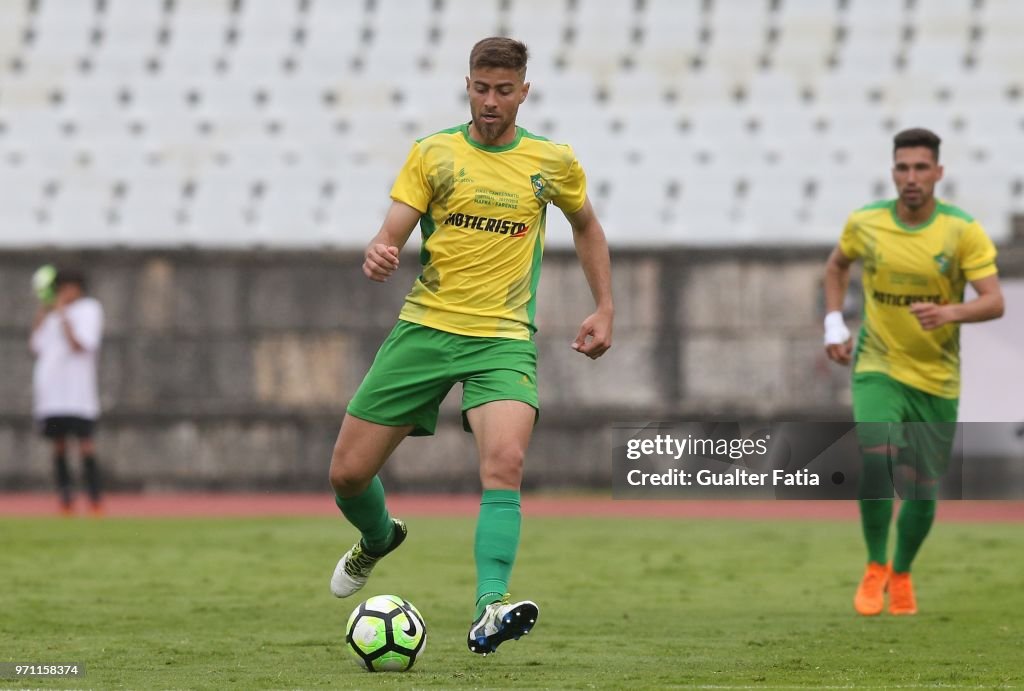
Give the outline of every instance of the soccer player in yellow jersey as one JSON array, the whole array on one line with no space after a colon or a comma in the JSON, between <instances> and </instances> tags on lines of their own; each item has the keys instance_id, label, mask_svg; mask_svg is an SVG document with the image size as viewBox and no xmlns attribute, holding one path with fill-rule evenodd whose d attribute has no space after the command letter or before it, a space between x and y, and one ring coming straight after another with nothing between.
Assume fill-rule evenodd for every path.
<instances>
[{"instance_id":1,"label":"soccer player in yellow jersey","mask_svg":"<svg viewBox=\"0 0 1024 691\"><path fill-rule=\"evenodd\" d=\"M830 359L845 366L853 362L852 386L854 417L858 424L863 461L859 496L862 527L868 553L868 566L854 598L855 611L863 615L878 615L884 609L884 594L888 589L890 614L911 615L918 611L910 574L911 565L934 520L938 480L945 471L952 444L959 398L959 324L997 319L1003 314L1003 300L997 275L995 248L978 222L960 209L935 198L933 189L944 173L939 161L940 137L925 129L910 129L895 135L892 174L899 198L866 206L851 214L838 244L827 260L825 278L825 348ZM851 262L863 260L864 318L855 348L840 311L848 286ZM892 562L888 563L887 545L893 510L893 479L907 482L897 524L897 542ZM964 302L964 288L969 281L978 296Z\"/></svg>"},{"instance_id":2,"label":"soccer player in yellow jersey","mask_svg":"<svg viewBox=\"0 0 1024 691\"><path fill-rule=\"evenodd\" d=\"M613 315L609 253L604 233L587 196L585 175L571 148L534 135L515 125L518 109L528 96L530 84L526 82L527 48L509 38L486 38L472 47L466 84L472 121L420 139L414 145L390 192L393 202L381 228L366 249L363 271L373 281L386 281L399 266L399 252L418 222L422 232L421 272L407 297L396 324L348 407L332 457L330 478L341 512L361 533L361 540L339 560L330 585L335 596L347 597L362 587L377 561L400 545L408 533L404 522L389 517L378 471L406 435L433 435L441 402L453 385L461 382L463 427L474 434L479 455L482 495L474 548L477 571L476 608L466 644L473 653L488 654L504 641L529 633L540 612L532 601L510 602L506 592L517 550L521 523L520 490L524 458L538 412L534 314L548 203L556 205L570 221L577 253L597 308L583 320L571 348L591 358L599 358L611 346Z\"/></svg>"}]
</instances>

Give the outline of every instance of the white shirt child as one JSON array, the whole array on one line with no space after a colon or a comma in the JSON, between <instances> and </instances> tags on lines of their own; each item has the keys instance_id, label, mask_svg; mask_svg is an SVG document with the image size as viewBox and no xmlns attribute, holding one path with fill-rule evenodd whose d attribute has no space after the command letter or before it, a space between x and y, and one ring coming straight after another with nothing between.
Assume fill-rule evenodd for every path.
<instances>
[{"instance_id":1,"label":"white shirt child","mask_svg":"<svg viewBox=\"0 0 1024 691\"><path fill-rule=\"evenodd\" d=\"M97 378L97 367L103 328L104 316L101 304L92 297L81 297L65 307L66 315L76 339L84 350L76 352L67 338L58 313L55 309L46 316L32 335L30 343L33 353L37 356L33 374L34 405L33 414L37 420L53 417L76 417L91 420L98 419L100 412Z\"/></svg>"}]
</instances>

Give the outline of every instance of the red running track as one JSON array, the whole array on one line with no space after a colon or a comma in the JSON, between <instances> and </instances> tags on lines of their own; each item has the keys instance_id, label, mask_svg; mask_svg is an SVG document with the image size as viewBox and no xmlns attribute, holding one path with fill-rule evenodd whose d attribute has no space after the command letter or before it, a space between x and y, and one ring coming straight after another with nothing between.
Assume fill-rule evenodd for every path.
<instances>
[{"instance_id":1,"label":"red running track","mask_svg":"<svg viewBox=\"0 0 1024 691\"><path fill-rule=\"evenodd\" d=\"M523 498L523 514L533 516L666 518L696 519L705 518L753 520L855 520L859 514L854 501L703 501L616 500L606 497L527 495ZM278 493L220 494L211 493L179 494L113 494L105 499L104 515L110 517L248 517L271 516L338 516L339 513L330 494L282 494ZM479 498L473 495L411 495L393 494L388 496L389 511L399 516L473 516L478 512ZM939 508L939 519L952 522L1024 522L1024 501L941 501ZM46 493L0 493L0 516L59 516L55 495ZM79 511L85 513L84 501L79 503Z\"/></svg>"}]
</instances>

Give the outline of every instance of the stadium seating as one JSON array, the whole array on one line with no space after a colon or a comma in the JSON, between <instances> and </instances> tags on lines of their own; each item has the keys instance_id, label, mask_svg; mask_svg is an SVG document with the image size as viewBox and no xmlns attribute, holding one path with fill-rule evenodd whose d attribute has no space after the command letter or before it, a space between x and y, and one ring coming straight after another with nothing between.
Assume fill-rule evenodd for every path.
<instances>
[{"instance_id":1,"label":"stadium seating","mask_svg":"<svg viewBox=\"0 0 1024 691\"><path fill-rule=\"evenodd\" d=\"M468 118L464 82L469 48L478 37L499 32L523 38L531 48L531 97L520 112L521 124L542 135L572 143L591 177L590 192L616 245L832 243L850 209L889 194L889 141L898 128L924 124L944 135L947 179L940 192L982 219L997 240L1008 236L1010 214L1024 207L1024 85L1018 67L1024 63L1024 8L1015 0L525 0L92 0L2 0L0 12L0 245L281 247L360 246L379 224L391 181L414 139ZM548 244L568 245L572 236L555 222Z\"/></svg>"}]
</instances>

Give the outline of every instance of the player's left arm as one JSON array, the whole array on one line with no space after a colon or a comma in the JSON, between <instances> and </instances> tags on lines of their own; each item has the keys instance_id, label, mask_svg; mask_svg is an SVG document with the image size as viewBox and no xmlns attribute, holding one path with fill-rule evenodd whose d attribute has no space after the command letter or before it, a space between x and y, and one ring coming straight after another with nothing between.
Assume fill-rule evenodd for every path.
<instances>
[{"instance_id":1,"label":"player's left arm","mask_svg":"<svg viewBox=\"0 0 1024 691\"><path fill-rule=\"evenodd\" d=\"M572 227L576 252L596 305L595 311L584 320L571 347L575 350L593 359L600 357L611 347L614 313L611 284L610 253L603 228L593 209L588 196L578 211L565 214Z\"/></svg>"},{"instance_id":2,"label":"player's left arm","mask_svg":"<svg viewBox=\"0 0 1024 691\"><path fill-rule=\"evenodd\" d=\"M1004 301L997 273L970 281L978 296L972 300L958 304L937 305L932 303L915 303L910 306L911 311L925 330L932 330L949 323L960 323L981 322L1001 318L1004 312Z\"/></svg>"}]
</instances>

